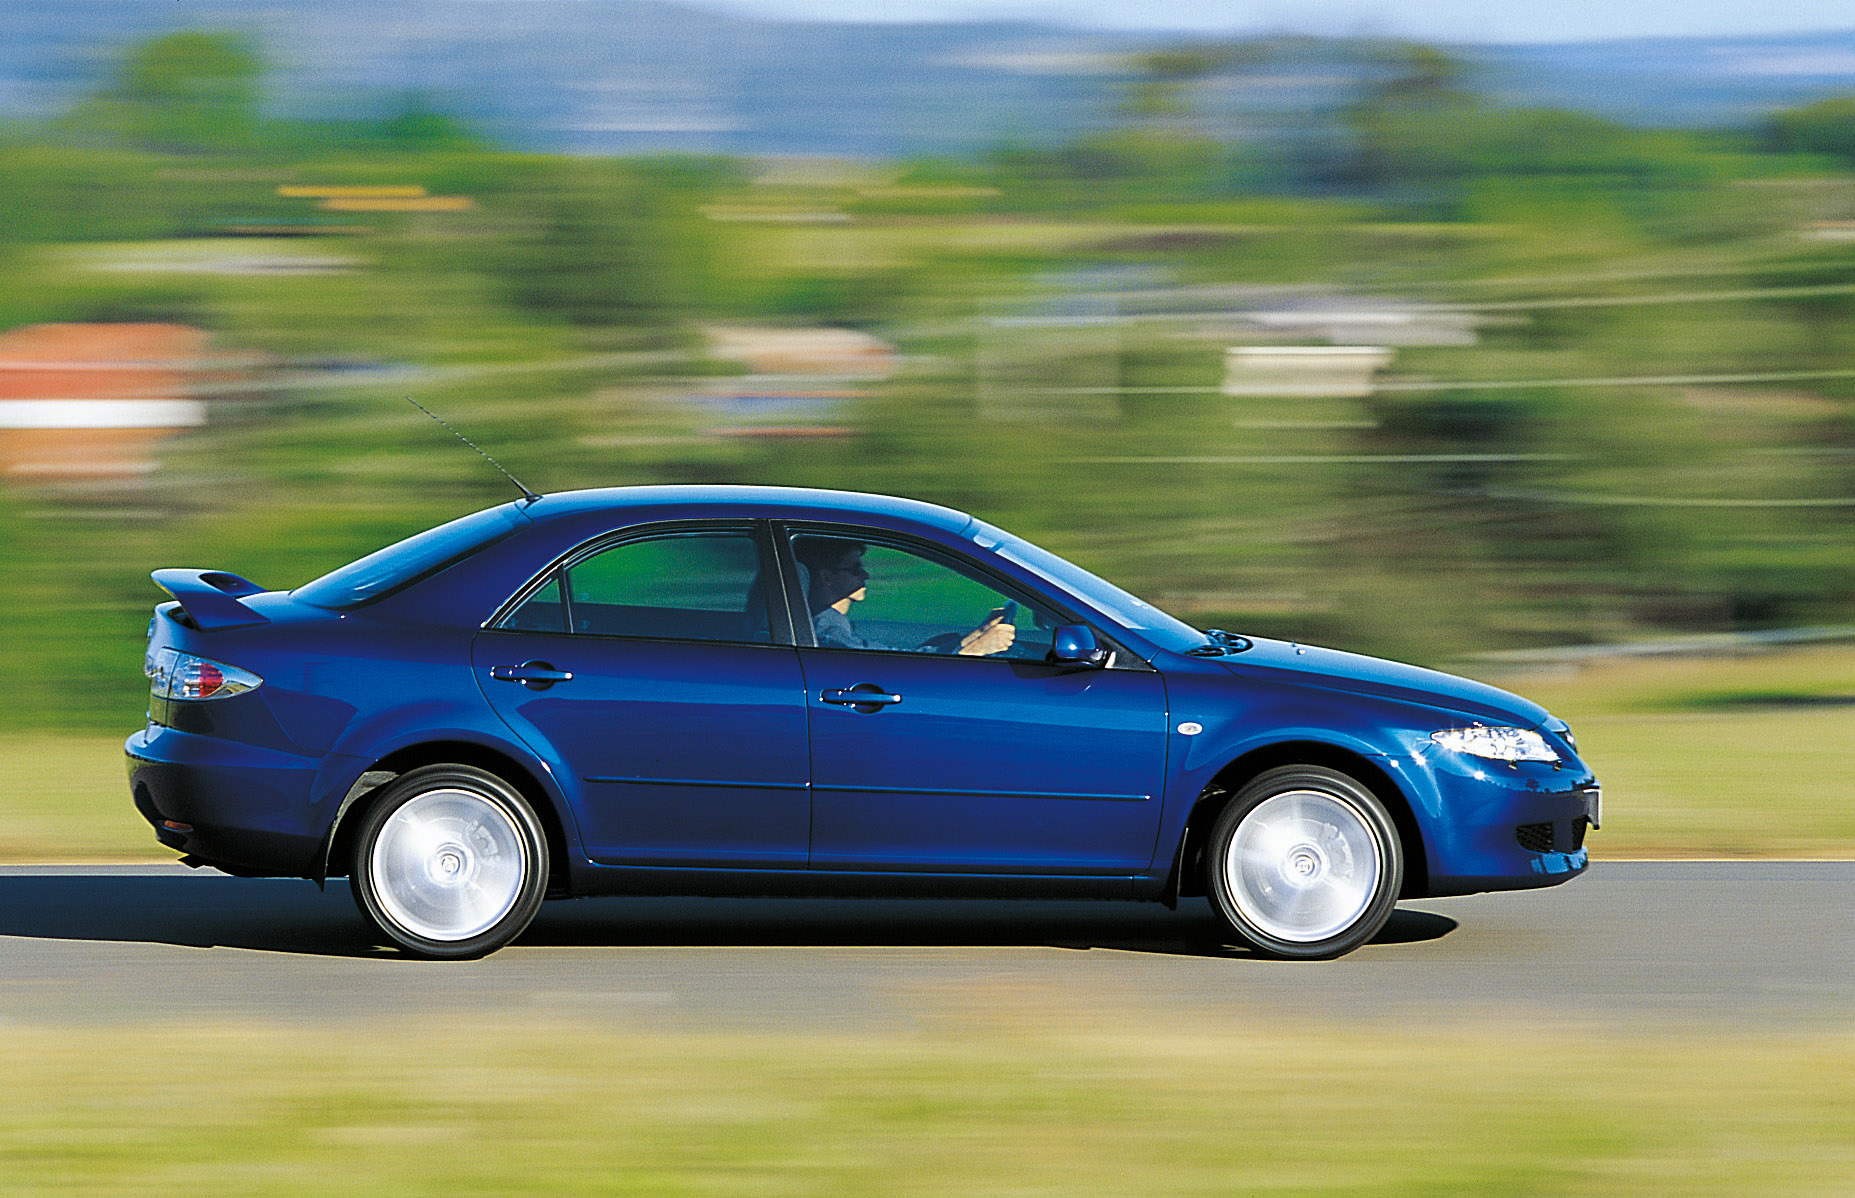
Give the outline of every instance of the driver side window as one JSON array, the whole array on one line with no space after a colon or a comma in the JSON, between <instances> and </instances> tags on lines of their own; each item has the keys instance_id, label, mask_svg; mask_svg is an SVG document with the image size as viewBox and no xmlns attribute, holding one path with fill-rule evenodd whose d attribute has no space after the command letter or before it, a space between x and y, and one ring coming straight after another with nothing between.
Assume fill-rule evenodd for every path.
<instances>
[{"instance_id":1,"label":"driver side window","mask_svg":"<svg viewBox=\"0 0 1855 1198\"><path fill-rule=\"evenodd\" d=\"M1058 617L1041 605L1003 591L975 569L959 566L953 559L900 546L836 535L798 533L791 538L814 638L820 648L867 649L1042 661L1048 653Z\"/></svg>"}]
</instances>

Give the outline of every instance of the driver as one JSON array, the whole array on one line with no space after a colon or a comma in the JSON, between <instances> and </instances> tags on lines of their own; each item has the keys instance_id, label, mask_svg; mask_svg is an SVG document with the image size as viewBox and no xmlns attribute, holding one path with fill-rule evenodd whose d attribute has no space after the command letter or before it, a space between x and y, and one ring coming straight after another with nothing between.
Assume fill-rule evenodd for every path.
<instances>
[{"instance_id":1,"label":"driver","mask_svg":"<svg viewBox=\"0 0 1855 1198\"><path fill-rule=\"evenodd\" d=\"M859 542L825 537L797 537L793 543L794 554L810 573L808 600L816 642L819 647L870 649L900 649L863 637L856 630L849 616L850 604L866 599L869 573L862 560L867 547ZM986 656L1006 651L1015 641L1015 625L1005 622L1006 609L999 609L973 630L959 637L956 650L959 655ZM919 648L938 648L933 642Z\"/></svg>"}]
</instances>

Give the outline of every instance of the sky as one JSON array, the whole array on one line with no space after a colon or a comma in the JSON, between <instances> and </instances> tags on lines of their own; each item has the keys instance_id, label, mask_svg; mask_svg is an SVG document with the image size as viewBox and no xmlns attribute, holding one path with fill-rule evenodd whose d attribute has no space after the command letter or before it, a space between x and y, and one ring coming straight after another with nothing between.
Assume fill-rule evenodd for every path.
<instances>
[{"instance_id":1,"label":"sky","mask_svg":"<svg viewBox=\"0 0 1855 1198\"><path fill-rule=\"evenodd\" d=\"M964 20L993 17L1028 18L1068 25L1117 29L1163 29L1221 33L1294 32L1407 37L1438 42L1499 43L1586 41L1645 36L1790 34L1855 29L1855 3L1850 0L710 0L714 6L757 15L788 18L864 21Z\"/></svg>"}]
</instances>

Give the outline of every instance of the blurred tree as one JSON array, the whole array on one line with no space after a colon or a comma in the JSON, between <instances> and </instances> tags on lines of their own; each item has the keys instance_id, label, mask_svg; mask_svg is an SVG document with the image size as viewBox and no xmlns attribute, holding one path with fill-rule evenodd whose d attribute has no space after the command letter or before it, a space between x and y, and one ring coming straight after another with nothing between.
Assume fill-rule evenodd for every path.
<instances>
[{"instance_id":1,"label":"blurred tree","mask_svg":"<svg viewBox=\"0 0 1855 1198\"><path fill-rule=\"evenodd\" d=\"M1766 125L1766 139L1772 147L1782 152L1799 152L1828 154L1855 161L1855 95L1830 98L1775 113Z\"/></svg>"},{"instance_id":2,"label":"blurred tree","mask_svg":"<svg viewBox=\"0 0 1855 1198\"><path fill-rule=\"evenodd\" d=\"M121 63L114 86L88 108L99 126L139 146L165 151L200 152L249 149L257 142L260 122L258 85L263 64L248 40L234 34L185 30L155 38L130 49Z\"/></svg>"},{"instance_id":3,"label":"blurred tree","mask_svg":"<svg viewBox=\"0 0 1855 1198\"><path fill-rule=\"evenodd\" d=\"M594 194L567 194L548 198L538 232L523 245L522 261L513 274L513 296L519 303L578 325L626 325L662 323L668 315L671 280L662 245L649 231L654 213L645 197L619 197Z\"/></svg>"},{"instance_id":4,"label":"blurred tree","mask_svg":"<svg viewBox=\"0 0 1855 1198\"><path fill-rule=\"evenodd\" d=\"M581 327L665 328L688 316L714 273L708 250L709 232L698 211L719 175L700 160L664 159L653 162L556 161L533 180L526 200L534 217L529 235L515 239L494 264L517 304Z\"/></svg>"},{"instance_id":5,"label":"blurred tree","mask_svg":"<svg viewBox=\"0 0 1855 1198\"><path fill-rule=\"evenodd\" d=\"M1131 61L1136 71L1124 102L1126 112L1137 118L1149 120L1183 117L1190 113L1189 92L1202 81L1227 71L1253 68L1271 57L1268 44L1257 42L1220 44L1193 42L1135 55Z\"/></svg>"},{"instance_id":6,"label":"blurred tree","mask_svg":"<svg viewBox=\"0 0 1855 1198\"><path fill-rule=\"evenodd\" d=\"M1468 73L1466 65L1440 48L1418 44L1399 44L1378 50L1374 56L1384 71L1369 90L1369 99L1382 106L1407 106L1438 107L1470 100L1471 96L1463 87Z\"/></svg>"},{"instance_id":7,"label":"blurred tree","mask_svg":"<svg viewBox=\"0 0 1855 1198\"><path fill-rule=\"evenodd\" d=\"M408 91L398 95L385 115L369 121L339 123L351 127L343 130L348 140L360 146L375 146L395 152L413 154L483 150L487 144L464 121L444 111L424 92Z\"/></svg>"},{"instance_id":8,"label":"blurred tree","mask_svg":"<svg viewBox=\"0 0 1855 1198\"><path fill-rule=\"evenodd\" d=\"M1351 183L1369 190L1421 195L1434 193L1440 184L1467 174L1468 161L1458 129L1481 111L1481 102L1466 89L1467 66L1439 48L1409 43L1369 48L1366 58L1367 74L1359 98L1342 114L1356 141Z\"/></svg>"}]
</instances>

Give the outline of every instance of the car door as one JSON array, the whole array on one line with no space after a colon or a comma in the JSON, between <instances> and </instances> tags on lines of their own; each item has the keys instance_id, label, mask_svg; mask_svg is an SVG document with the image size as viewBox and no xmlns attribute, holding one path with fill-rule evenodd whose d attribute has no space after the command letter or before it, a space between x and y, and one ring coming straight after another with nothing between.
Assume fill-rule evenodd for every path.
<instances>
[{"instance_id":1,"label":"car door","mask_svg":"<svg viewBox=\"0 0 1855 1198\"><path fill-rule=\"evenodd\" d=\"M781 527L795 593L794 621L799 637L810 718L813 796L811 862L813 869L1095 875L1130 874L1146 870L1153 860L1165 763L1167 716L1163 679L1143 663L1125 662L1135 668L1059 668L1044 663L1055 627L1071 621L1048 603L995 578L974 561L922 543L843 526ZM996 623L1013 625L1016 636L1001 648Z\"/></svg>"},{"instance_id":2,"label":"car door","mask_svg":"<svg viewBox=\"0 0 1855 1198\"><path fill-rule=\"evenodd\" d=\"M473 662L484 692L502 719L560 774L589 856L600 863L661 866L803 867L807 859L810 815L804 685L762 527L740 523L669 526L630 532L588 545L543 577L474 641Z\"/></svg>"}]
</instances>

